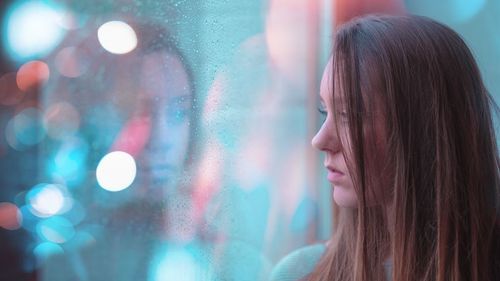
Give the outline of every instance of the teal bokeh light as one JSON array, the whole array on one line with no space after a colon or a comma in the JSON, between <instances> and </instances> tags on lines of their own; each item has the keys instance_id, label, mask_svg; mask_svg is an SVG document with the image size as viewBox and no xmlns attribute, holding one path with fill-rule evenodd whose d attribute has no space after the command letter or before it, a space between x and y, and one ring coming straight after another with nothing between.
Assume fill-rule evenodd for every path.
<instances>
[{"instance_id":1,"label":"teal bokeh light","mask_svg":"<svg viewBox=\"0 0 500 281\"><path fill-rule=\"evenodd\" d=\"M215 280L214 272L210 266L209 261L205 259L206 253L204 249L195 244L185 245L184 246L171 244L160 247L158 253L162 253L153 261L149 276L148 281L156 281L179 280L185 281L208 280ZM182 275L178 274L182 271Z\"/></svg>"},{"instance_id":2,"label":"teal bokeh light","mask_svg":"<svg viewBox=\"0 0 500 281\"><path fill-rule=\"evenodd\" d=\"M46 166L47 172L50 177L55 180L63 180L67 186L71 188L80 184L84 181L87 171L87 162L89 151L88 145L83 138L73 137L75 138L70 138L60 145L53 157L49 158L48 162Z\"/></svg>"},{"instance_id":3,"label":"teal bokeh light","mask_svg":"<svg viewBox=\"0 0 500 281\"><path fill-rule=\"evenodd\" d=\"M36 227L36 231L40 238L51 242L60 244L64 243L72 238L75 234L75 230L72 223L68 220L63 217L59 216L54 216L39 222Z\"/></svg>"},{"instance_id":4,"label":"teal bokeh light","mask_svg":"<svg viewBox=\"0 0 500 281\"><path fill-rule=\"evenodd\" d=\"M39 217L38 217L33 214L29 205L24 205L20 207L20 211L23 218L22 225L23 228L31 232L35 232L36 230L36 225L39 221Z\"/></svg>"},{"instance_id":5,"label":"teal bokeh light","mask_svg":"<svg viewBox=\"0 0 500 281\"><path fill-rule=\"evenodd\" d=\"M17 114L17 115L8 122L5 133L7 141L11 147L17 150L24 150L35 145L39 144L45 137L46 133L40 120L41 115L39 110L30 107L25 109Z\"/></svg>"},{"instance_id":6,"label":"teal bokeh light","mask_svg":"<svg viewBox=\"0 0 500 281\"><path fill-rule=\"evenodd\" d=\"M470 21L480 13L482 9L486 6L487 0L444 0L440 1L428 0L406 0L407 9L413 13L429 16L449 24L462 24Z\"/></svg>"},{"instance_id":7,"label":"teal bokeh light","mask_svg":"<svg viewBox=\"0 0 500 281\"><path fill-rule=\"evenodd\" d=\"M44 261L48 258L54 255L63 254L64 251L60 245L50 242L42 242L35 247L33 251L38 260L43 262Z\"/></svg>"},{"instance_id":8,"label":"teal bokeh light","mask_svg":"<svg viewBox=\"0 0 500 281\"><path fill-rule=\"evenodd\" d=\"M465 21L469 20L479 12L487 1L485 0L453 0L449 7L455 14L457 21Z\"/></svg>"},{"instance_id":9,"label":"teal bokeh light","mask_svg":"<svg viewBox=\"0 0 500 281\"><path fill-rule=\"evenodd\" d=\"M45 135L45 131L40 121L41 119L41 114L37 109L33 108L27 108L21 112L15 117L14 124L15 133L18 141L25 145L29 146L37 144L43 139Z\"/></svg>"}]
</instances>

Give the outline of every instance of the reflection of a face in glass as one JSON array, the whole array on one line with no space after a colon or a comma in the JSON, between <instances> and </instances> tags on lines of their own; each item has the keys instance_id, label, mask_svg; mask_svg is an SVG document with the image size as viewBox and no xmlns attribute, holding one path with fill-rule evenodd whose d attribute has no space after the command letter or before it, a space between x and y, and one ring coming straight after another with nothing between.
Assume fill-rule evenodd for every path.
<instances>
[{"instance_id":1,"label":"reflection of a face in glass","mask_svg":"<svg viewBox=\"0 0 500 281\"><path fill-rule=\"evenodd\" d=\"M67 102L77 110L81 120L81 126L76 134L92 147L89 166L81 169L94 170L98 160L111 151L123 151L131 155L136 163L137 173L132 185L116 193L109 193L97 188L99 194L96 198L99 204L108 207L142 198L146 199L164 200L166 194L176 190L190 152L191 144L192 119L193 95L192 81L183 58L170 39L167 32L159 27L134 25L138 40L137 48L126 54L118 55L106 51L94 36L95 28L89 28L89 34L77 33L62 44L59 51L54 54L57 72L52 76L44 96L48 108L54 103ZM76 67L80 71L71 71ZM71 55L66 54L71 50Z\"/></svg>"},{"instance_id":2,"label":"reflection of a face in glass","mask_svg":"<svg viewBox=\"0 0 500 281\"><path fill-rule=\"evenodd\" d=\"M138 96L137 113L149 119L150 135L142 151L137 157L138 180L151 188L170 188L175 185L186 158L189 146L190 122L192 103L191 89L186 71L179 57L173 54L165 52L158 52L145 55L140 66L140 80Z\"/></svg>"}]
</instances>

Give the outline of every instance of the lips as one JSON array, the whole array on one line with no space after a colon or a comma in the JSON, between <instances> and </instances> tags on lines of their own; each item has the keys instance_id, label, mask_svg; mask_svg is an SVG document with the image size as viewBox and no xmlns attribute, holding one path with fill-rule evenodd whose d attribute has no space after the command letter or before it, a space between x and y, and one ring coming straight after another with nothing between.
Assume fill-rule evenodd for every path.
<instances>
[{"instance_id":1,"label":"lips","mask_svg":"<svg viewBox=\"0 0 500 281\"><path fill-rule=\"evenodd\" d=\"M344 175L344 173L330 166L327 166L327 178L331 183L339 182L339 180L341 180Z\"/></svg>"}]
</instances>

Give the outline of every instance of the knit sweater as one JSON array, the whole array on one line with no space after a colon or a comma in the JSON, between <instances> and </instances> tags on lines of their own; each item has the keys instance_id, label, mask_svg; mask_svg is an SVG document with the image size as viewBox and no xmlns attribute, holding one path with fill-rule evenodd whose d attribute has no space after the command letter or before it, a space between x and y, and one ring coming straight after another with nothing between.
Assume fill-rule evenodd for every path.
<instances>
[{"instance_id":1,"label":"knit sweater","mask_svg":"<svg viewBox=\"0 0 500 281\"><path fill-rule=\"evenodd\" d=\"M315 244L301 248L300 248L292 252L279 261L272 271L270 281L298 281L305 277L312 272L326 250L326 246L323 244ZM392 265L392 261L388 260L384 265L387 275L387 280L391 281Z\"/></svg>"}]
</instances>

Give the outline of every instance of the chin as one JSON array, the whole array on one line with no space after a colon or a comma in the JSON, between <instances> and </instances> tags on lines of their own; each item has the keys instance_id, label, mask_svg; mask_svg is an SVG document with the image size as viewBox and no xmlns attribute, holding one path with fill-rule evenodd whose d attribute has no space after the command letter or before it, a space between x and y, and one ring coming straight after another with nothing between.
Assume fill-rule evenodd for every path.
<instances>
[{"instance_id":1,"label":"chin","mask_svg":"<svg viewBox=\"0 0 500 281\"><path fill-rule=\"evenodd\" d=\"M353 188L348 188L339 186L335 186L333 192L333 199L337 205L341 207L352 208L356 208L358 207L358 203L357 196Z\"/></svg>"}]
</instances>

